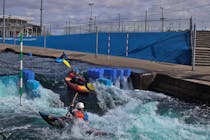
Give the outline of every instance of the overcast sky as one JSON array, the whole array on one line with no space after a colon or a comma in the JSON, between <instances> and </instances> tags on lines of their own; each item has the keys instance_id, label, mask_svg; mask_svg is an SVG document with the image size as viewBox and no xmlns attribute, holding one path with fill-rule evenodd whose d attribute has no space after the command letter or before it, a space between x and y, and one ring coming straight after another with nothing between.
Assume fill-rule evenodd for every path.
<instances>
[{"instance_id":1,"label":"overcast sky","mask_svg":"<svg viewBox=\"0 0 210 140\"><path fill-rule=\"evenodd\" d=\"M210 28L210 0L43 0L43 9L44 7L43 16L43 22L46 24L51 24L59 26L65 26L66 21L70 21L72 25L75 24L88 24L88 20L90 17L91 9L88 3L94 3L93 8L93 16L96 16L97 22L101 22L118 21L120 13L121 20L145 20L145 11L148 10L148 19L161 19L161 7L163 7L164 15L165 19L180 19L193 17L193 21L201 28ZM30 17L33 22L39 24L40 20L40 10L41 0L6 0L6 15L17 16ZM3 12L3 0L0 0L0 16Z\"/></svg>"}]
</instances>

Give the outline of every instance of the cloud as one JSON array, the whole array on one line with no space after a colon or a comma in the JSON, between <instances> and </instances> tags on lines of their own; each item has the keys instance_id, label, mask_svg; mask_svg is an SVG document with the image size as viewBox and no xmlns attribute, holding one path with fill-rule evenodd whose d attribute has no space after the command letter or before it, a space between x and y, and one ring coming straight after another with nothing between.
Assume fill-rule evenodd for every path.
<instances>
[{"instance_id":1,"label":"cloud","mask_svg":"<svg viewBox=\"0 0 210 140\"><path fill-rule=\"evenodd\" d=\"M90 7L87 3L93 2L94 4L92 7L93 12L93 16L96 16L97 22L117 22L120 14L121 20L144 20L145 16L145 11L148 10L148 19L160 19L161 15L161 11L160 7L163 7L164 13L164 17L168 19L175 18L179 19L182 18L189 18L192 16L199 24L203 23L198 21L206 20L210 23L208 18L210 13L210 5L206 6L204 5L210 4L209 0L173 0L137 0L84 0L43 0L43 22L49 24L55 24L61 26L65 26L67 20L74 24L88 24L90 15ZM8 15L21 16L32 17L34 22L39 23L40 17L40 10L41 0L6 0L6 12ZM0 5L0 14L2 14L2 8ZM0 0L1 4L4 0ZM199 8L199 6L203 6L204 7Z\"/></svg>"}]
</instances>

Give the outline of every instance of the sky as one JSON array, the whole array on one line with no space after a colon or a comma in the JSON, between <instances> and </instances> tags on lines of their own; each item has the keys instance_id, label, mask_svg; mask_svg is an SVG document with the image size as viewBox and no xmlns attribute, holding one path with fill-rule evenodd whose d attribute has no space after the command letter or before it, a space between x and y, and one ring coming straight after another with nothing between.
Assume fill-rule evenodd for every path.
<instances>
[{"instance_id":1,"label":"sky","mask_svg":"<svg viewBox=\"0 0 210 140\"><path fill-rule=\"evenodd\" d=\"M178 24L187 24L189 18L192 17L194 22L198 28L203 29L210 29L210 0L43 0L43 22L46 26L51 25L51 28L62 28L68 24L72 25L88 24L91 13L91 7L88 3L93 3L92 10L92 16L96 19L96 23L111 22L118 22L120 16L120 21L145 21L145 13L147 9L148 20L156 20L161 18L163 8L163 13L165 20L176 19L187 19L182 23ZM27 17L33 23L40 24L40 12L41 0L5 0L6 4L6 15ZM3 13L3 0L0 0L0 15L4 14Z\"/></svg>"}]
</instances>

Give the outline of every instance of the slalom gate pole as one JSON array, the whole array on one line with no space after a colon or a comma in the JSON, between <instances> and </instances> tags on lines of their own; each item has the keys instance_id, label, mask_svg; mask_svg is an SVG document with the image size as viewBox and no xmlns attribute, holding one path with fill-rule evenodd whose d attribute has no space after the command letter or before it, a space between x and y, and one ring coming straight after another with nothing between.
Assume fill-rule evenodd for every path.
<instances>
[{"instance_id":1,"label":"slalom gate pole","mask_svg":"<svg viewBox=\"0 0 210 140\"><path fill-rule=\"evenodd\" d=\"M20 36L20 85L19 89L20 97L20 106L22 106L21 99L23 92L23 34L21 31Z\"/></svg>"}]
</instances>

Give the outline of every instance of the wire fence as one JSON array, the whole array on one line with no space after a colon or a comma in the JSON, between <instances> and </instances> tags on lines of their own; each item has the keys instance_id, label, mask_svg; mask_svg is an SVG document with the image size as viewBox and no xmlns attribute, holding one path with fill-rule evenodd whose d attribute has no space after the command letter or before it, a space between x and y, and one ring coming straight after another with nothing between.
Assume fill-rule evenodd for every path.
<instances>
[{"instance_id":1,"label":"wire fence","mask_svg":"<svg viewBox=\"0 0 210 140\"><path fill-rule=\"evenodd\" d=\"M96 26L98 32L173 32L190 30L190 27L192 23L192 19L191 18L179 19L168 19L162 18L143 20L123 20L123 19L116 21L116 19L112 21L104 22L106 21L96 21L96 19L92 18L91 19L87 24L73 23L70 24L70 22L62 23L56 24L58 23L46 24L44 25L41 32L40 26L33 24L28 23L20 24L12 23L8 21L6 23L6 37L11 37L15 36L22 30L26 36L30 36L51 35L60 35L79 34L95 32L96 32ZM2 35L3 31L3 26L1 22L0 24L0 35Z\"/></svg>"},{"instance_id":2,"label":"wire fence","mask_svg":"<svg viewBox=\"0 0 210 140\"><path fill-rule=\"evenodd\" d=\"M99 33L100 32L168 32L185 31L190 30L190 18L188 19L170 19L164 20L158 19L139 21L121 21L115 22L97 22L99 23L93 22L89 22L89 24L80 24L64 25L63 27L63 31L64 35L73 34L80 34L85 33L96 32L96 26ZM48 33L52 31L52 30L56 30L56 28L52 29L52 27L49 32L49 28L46 27ZM62 30L62 26L60 26L60 30ZM57 27L59 27L58 24Z\"/></svg>"}]
</instances>

